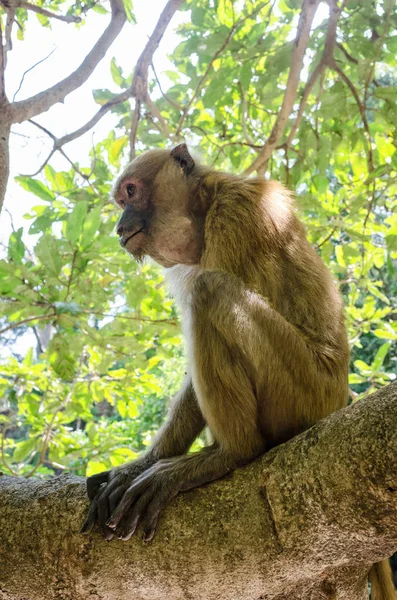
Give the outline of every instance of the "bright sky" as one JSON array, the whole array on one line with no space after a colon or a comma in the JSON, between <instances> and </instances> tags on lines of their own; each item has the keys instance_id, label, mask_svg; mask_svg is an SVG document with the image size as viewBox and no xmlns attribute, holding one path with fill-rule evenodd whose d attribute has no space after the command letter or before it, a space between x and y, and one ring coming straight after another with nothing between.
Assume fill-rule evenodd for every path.
<instances>
[{"instance_id":1,"label":"bright sky","mask_svg":"<svg viewBox=\"0 0 397 600\"><path fill-rule=\"evenodd\" d=\"M10 101L18 88L24 72L55 49L50 57L27 74L16 99L21 100L51 86L75 70L109 22L109 17L91 11L84 26L79 31L75 25L52 20L52 30L44 28L40 25L35 14L30 12L25 40L21 43L14 34L14 49L10 52L6 73L7 93ZM34 119L59 137L74 130L88 121L99 108L92 98L92 89L107 88L116 93L121 92L114 83L110 74L110 59L114 56L118 65L122 67L125 75L131 72L167 0L135 0L134 9L138 24L127 23L119 36L87 82L79 89L67 96L64 104L58 103L47 112ZM15 228L30 226L30 222L23 219L23 215L33 206L41 203L40 199L25 192L12 180L16 175L34 173L43 162L52 146L50 139L30 123L13 126L11 138L11 172L5 205L12 215ZM88 165L88 156L93 140L97 142L106 137L117 120L109 113L89 132L63 148L71 159ZM167 55L179 42L174 32L176 25L184 21L189 13L180 12L175 15L153 60L158 74L170 67ZM0 217L0 242L6 243L11 232L11 222L7 212L3 211ZM70 169L69 164L57 153L50 161L55 169Z\"/></svg>"}]
</instances>

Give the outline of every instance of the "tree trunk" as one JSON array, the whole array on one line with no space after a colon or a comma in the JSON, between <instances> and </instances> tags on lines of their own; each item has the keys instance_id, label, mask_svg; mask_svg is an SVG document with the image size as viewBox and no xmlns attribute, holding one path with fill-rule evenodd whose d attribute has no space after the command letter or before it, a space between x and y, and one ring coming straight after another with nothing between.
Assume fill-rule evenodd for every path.
<instances>
[{"instance_id":1,"label":"tree trunk","mask_svg":"<svg viewBox=\"0 0 397 600\"><path fill-rule=\"evenodd\" d=\"M4 476L0 478L0 599L5 600L84 600L88 598L108 600L324 600L364 600L367 596L367 574L371 564L387 557L397 550L397 383L325 419L306 432L224 479L178 496L165 511L153 543L145 544L138 534L128 542L106 542L97 533L84 537L79 531L88 503L82 478L66 476L43 481Z\"/></svg>"}]
</instances>

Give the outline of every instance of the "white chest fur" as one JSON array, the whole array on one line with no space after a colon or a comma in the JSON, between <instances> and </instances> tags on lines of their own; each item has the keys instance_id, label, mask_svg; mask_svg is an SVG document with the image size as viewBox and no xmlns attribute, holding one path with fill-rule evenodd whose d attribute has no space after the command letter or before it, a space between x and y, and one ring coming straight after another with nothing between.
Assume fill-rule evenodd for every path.
<instances>
[{"instance_id":1,"label":"white chest fur","mask_svg":"<svg viewBox=\"0 0 397 600\"><path fill-rule=\"evenodd\" d=\"M196 266L177 265L165 270L165 276L170 294L175 300L181 311L184 312L190 302L190 295L194 284L201 271L200 267Z\"/></svg>"}]
</instances>

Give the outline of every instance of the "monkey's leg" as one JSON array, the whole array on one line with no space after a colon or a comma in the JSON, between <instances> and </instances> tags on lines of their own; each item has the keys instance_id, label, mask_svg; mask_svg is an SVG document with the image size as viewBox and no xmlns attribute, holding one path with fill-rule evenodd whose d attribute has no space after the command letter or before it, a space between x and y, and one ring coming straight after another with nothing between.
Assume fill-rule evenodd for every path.
<instances>
[{"instance_id":1,"label":"monkey's leg","mask_svg":"<svg viewBox=\"0 0 397 600\"><path fill-rule=\"evenodd\" d=\"M205 425L203 417L197 403L197 399L191 383L191 378L187 377L182 388L173 401L165 423L159 431L151 448L142 456L136 460L116 468L92 476L87 479L87 492L92 503L81 532L89 533L97 521L103 535L108 539L113 538L113 532L106 526L106 522L121 498L137 477L161 458L177 456L186 452Z\"/></svg>"},{"instance_id":2,"label":"monkey's leg","mask_svg":"<svg viewBox=\"0 0 397 600\"><path fill-rule=\"evenodd\" d=\"M230 317L231 302L235 301L242 305L241 284L235 284L233 279L226 280L226 288L221 290L218 283L224 285L224 275L206 274L199 277L193 289L191 303L191 324L190 349L195 388L200 406L216 441L216 446L208 448L196 454L160 461L136 479L124 495L108 523L118 536L126 540L134 533L140 520L142 520L146 539L152 539L160 511L179 491L184 491L221 477L236 467L248 462L264 450L264 442L258 427L258 412L255 385L257 374L254 362L249 355L249 346L244 337L249 336L248 323L237 323L241 316L239 312L226 324L230 341L220 332L220 325L223 321L225 310Z\"/></svg>"}]
</instances>

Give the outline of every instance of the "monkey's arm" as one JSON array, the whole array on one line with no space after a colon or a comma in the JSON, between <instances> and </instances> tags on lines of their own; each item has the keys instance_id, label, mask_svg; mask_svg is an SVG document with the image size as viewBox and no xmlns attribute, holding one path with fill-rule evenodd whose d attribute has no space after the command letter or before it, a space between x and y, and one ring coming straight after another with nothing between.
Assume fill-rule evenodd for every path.
<instances>
[{"instance_id":1,"label":"monkey's arm","mask_svg":"<svg viewBox=\"0 0 397 600\"><path fill-rule=\"evenodd\" d=\"M180 392L175 397L170 408L166 421L156 436L152 446L146 453L136 460L116 468L92 476L87 479L87 491L92 504L82 529L83 534L90 532L97 521L104 536L108 539L113 538L113 532L106 526L106 522L126 490L130 487L135 479L160 459L177 456L185 453L202 430L205 424L202 414L198 406L197 400L190 377L187 377Z\"/></svg>"}]
</instances>

